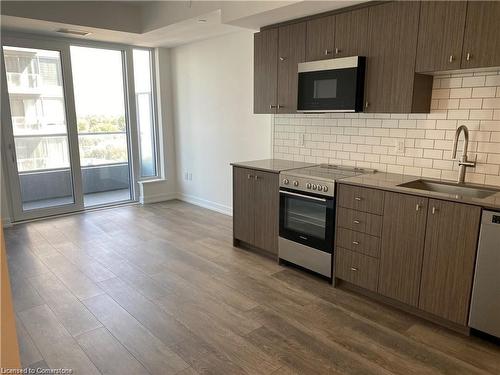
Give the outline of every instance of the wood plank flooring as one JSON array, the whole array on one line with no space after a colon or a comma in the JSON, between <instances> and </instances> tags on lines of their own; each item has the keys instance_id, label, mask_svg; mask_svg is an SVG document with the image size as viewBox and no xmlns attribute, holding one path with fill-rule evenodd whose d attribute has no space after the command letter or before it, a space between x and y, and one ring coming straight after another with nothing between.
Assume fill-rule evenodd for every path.
<instances>
[{"instance_id":1,"label":"wood plank flooring","mask_svg":"<svg viewBox=\"0 0 500 375\"><path fill-rule=\"evenodd\" d=\"M349 292L334 288L326 282L294 269L280 266L273 260L232 246L232 221L230 217L178 201L171 201L147 206L128 206L18 225L5 231L22 362L24 367L73 368L75 374L402 374L500 374L500 347L477 338L463 336Z\"/></svg>"}]
</instances>

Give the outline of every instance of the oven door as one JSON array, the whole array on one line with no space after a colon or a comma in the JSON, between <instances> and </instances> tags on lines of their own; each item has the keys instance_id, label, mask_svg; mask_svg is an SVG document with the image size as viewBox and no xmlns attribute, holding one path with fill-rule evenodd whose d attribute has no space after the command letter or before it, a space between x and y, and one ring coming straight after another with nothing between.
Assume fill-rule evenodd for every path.
<instances>
[{"instance_id":1,"label":"oven door","mask_svg":"<svg viewBox=\"0 0 500 375\"><path fill-rule=\"evenodd\" d=\"M282 188L280 191L280 214L279 233L280 237L326 252L332 253L333 245L334 221L334 198L315 195L305 194Z\"/></svg>"},{"instance_id":2,"label":"oven door","mask_svg":"<svg viewBox=\"0 0 500 375\"><path fill-rule=\"evenodd\" d=\"M359 112L363 110L364 74L364 63L359 66L336 69L332 69L305 71L298 73L298 95L297 110L300 112Z\"/></svg>"}]
</instances>

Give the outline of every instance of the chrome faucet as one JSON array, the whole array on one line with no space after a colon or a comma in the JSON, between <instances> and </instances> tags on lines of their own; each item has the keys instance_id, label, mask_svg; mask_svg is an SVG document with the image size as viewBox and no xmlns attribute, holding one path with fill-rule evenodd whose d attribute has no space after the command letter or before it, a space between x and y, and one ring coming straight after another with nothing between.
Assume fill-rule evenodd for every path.
<instances>
[{"instance_id":1,"label":"chrome faucet","mask_svg":"<svg viewBox=\"0 0 500 375\"><path fill-rule=\"evenodd\" d=\"M462 154L458 162L459 168L458 183L464 183L465 179L466 167L476 167L476 162L471 162L467 160L467 153L469 141L469 133L468 128L464 125L462 125L457 128L455 135L452 154L452 159L456 159L457 149L458 143L460 135L463 130L464 136L464 142Z\"/></svg>"}]
</instances>

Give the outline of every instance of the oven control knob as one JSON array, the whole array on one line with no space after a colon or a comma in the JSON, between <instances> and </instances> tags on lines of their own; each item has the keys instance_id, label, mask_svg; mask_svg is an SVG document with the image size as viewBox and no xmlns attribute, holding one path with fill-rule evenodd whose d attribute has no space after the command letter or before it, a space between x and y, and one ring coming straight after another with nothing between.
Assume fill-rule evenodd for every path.
<instances>
[{"instance_id":1,"label":"oven control knob","mask_svg":"<svg viewBox=\"0 0 500 375\"><path fill-rule=\"evenodd\" d=\"M327 185L323 186L323 191L326 192L328 191L328 187L326 186Z\"/></svg>"},{"instance_id":2,"label":"oven control knob","mask_svg":"<svg viewBox=\"0 0 500 375\"><path fill-rule=\"evenodd\" d=\"M317 189L318 191L322 191L323 188L322 185L318 185Z\"/></svg>"},{"instance_id":3,"label":"oven control knob","mask_svg":"<svg viewBox=\"0 0 500 375\"><path fill-rule=\"evenodd\" d=\"M282 182L284 183L282 184L288 185L289 184L289 180L285 178L285 180L284 178Z\"/></svg>"},{"instance_id":4,"label":"oven control knob","mask_svg":"<svg viewBox=\"0 0 500 375\"><path fill-rule=\"evenodd\" d=\"M307 183L306 185L307 189L311 189L312 185L311 183Z\"/></svg>"},{"instance_id":5,"label":"oven control knob","mask_svg":"<svg viewBox=\"0 0 500 375\"><path fill-rule=\"evenodd\" d=\"M296 188L299 184L299 182L297 181L293 181L293 184Z\"/></svg>"},{"instance_id":6,"label":"oven control knob","mask_svg":"<svg viewBox=\"0 0 500 375\"><path fill-rule=\"evenodd\" d=\"M317 190L317 185L315 184L313 184L312 187L313 190Z\"/></svg>"}]
</instances>

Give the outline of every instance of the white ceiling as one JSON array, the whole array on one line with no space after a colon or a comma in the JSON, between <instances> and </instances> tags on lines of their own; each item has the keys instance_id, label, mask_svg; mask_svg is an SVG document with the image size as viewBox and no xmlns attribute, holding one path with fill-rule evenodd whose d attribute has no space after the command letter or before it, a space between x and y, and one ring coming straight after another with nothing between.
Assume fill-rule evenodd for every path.
<instances>
[{"instance_id":1,"label":"white ceiling","mask_svg":"<svg viewBox=\"0 0 500 375\"><path fill-rule=\"evenodd\" d=\"M74 1L2 2L1 17L0 23L2 31L12 31L51 35L62 35L55 31L64 28L90 32L86 39L114 42L153 47L171 47L229 33L243 29L257 30L263 26L361 3L366 1L296 1L138 1L90 2Z\"/></svg>"}]
</instances>

